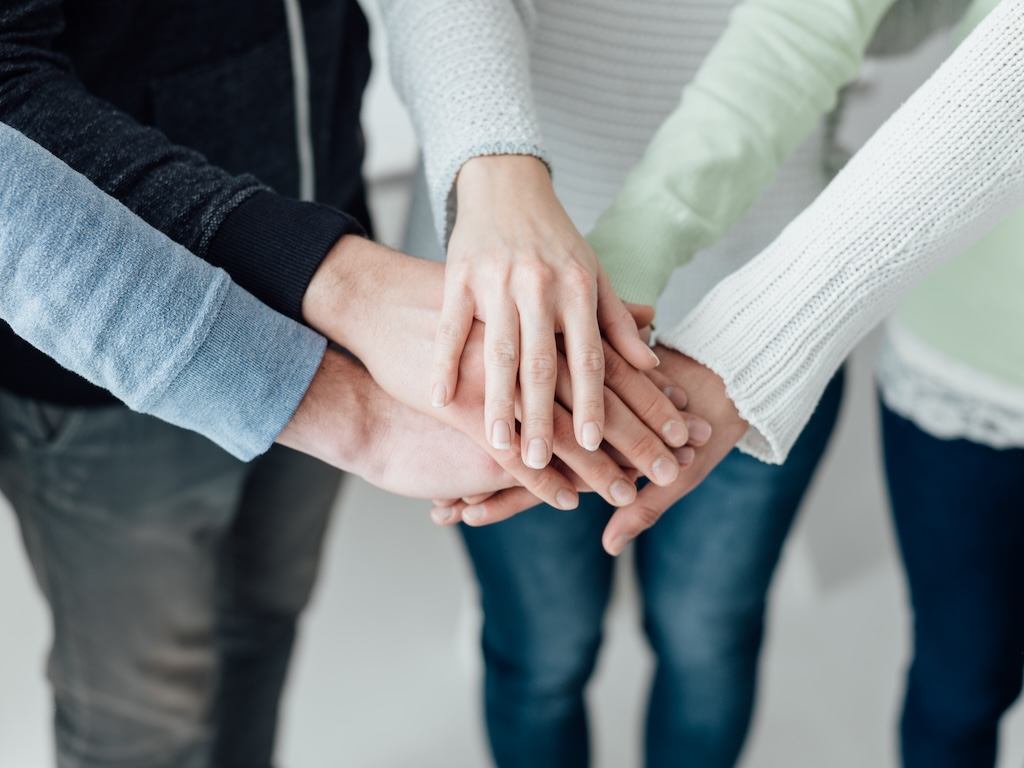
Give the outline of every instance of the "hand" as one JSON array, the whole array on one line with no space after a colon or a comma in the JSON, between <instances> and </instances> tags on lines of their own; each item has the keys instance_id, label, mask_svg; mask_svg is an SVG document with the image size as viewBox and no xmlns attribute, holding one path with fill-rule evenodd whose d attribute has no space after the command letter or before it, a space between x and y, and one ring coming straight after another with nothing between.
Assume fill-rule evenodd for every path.
<instances>
[{"instance_id":1,"label":"hand","mask_svg":"<svg viewBox=\"0 0 1024 768\"><path fill-rule=\"evenodd\" d=\"M747 431L748 425L739 415L733 402L726 394L724 382L715 372L680 353L664 347L658 347L657 352L661 360L658 369L650 375L662 386L677 386L685 390L689 399L688 407L705 418L712 425L712 433L709 441L696 452L692 462L681 471L677 480L669 486L661 487L650 485L641 490L636 501L629 505L616 510L605 529L602 539L604 548L612 555L618 555L632 539L653 525L668 508L698 485L731 450Z\"/></svg>"},{"instance_id":2,"label":"hand","mask_svg":"<svg viewBox=\"0 0 1024 768\"><path fill-rule=\"evenodd\" d=\"M329 348L306 393L292 418L278 437L277 442L313 456L341 469L351 472L386 490L404 495L428 498L439 495L480 493L510 487L516 482L465 435L400 403L382 390L363 367Z\"/></svg>"},{"instance_id":3,"label":"hand","mask_svg":"<svg viewBox=\"0 0 1024 768\"><path fill-rule=\"evenodd\" d=\"M411 258L356 237L344 247L336 247L321 266L304 298L303 311L309 323L356 354L385 391L418 410L429 412L479 441L496 461L539 497L559 508L573 508L578 501L574 485L552 467L534 471L522 462L516 433L508 450L497 450L486 441L482 429L484 384L482 380L483 328L478 322L473 326L462 362L463 385L449 407L436 412L430 406L423 377L428 372L440 310L440 299L444 277L442 265ZM665 430L667 424L680 422L677 410L645 377L628 366L621 366L648 389L630 405L630 412L616 408L616 433L633 463L649 469L654 482L672 482L678 469L670 450L656 435L663 434L685 442L685 434ZM556 451L570 471L616 506L632 502L636 493L632 478L602 451L588 452L575 442L571 415L559 405L553 406ZM658 470L666 465L658 459L668 459L670 473ZM640 421L632 413L642 412L645 420Z\"/></svg>"},{"instance_id":4,"label":"hand","mask_svg":"<svg viewBox=\"0 0 1024 768\"><path fill-rule=\"evenodd\" d=\"M562 333L573 394L573 425L576 442L590 451L598 450L605 432L603 336L634 368L647 370L658 362L637 333L636 324L613 290L595 254L571 222L554 193L546 166L534 156L500 155L473 158L463 165L457 179L458 213L448 249L443 305L437 336L431 392L432 404L441 408L452 401L459 378L459 363L475 318L484 321L485 400L484 421L487 439L496 450L509 449L514 434L517 379L519 383L522 459L532 468L542 468L551 459L553 446L553 407L557 369L556 334Z\"/></svg>"}]
</instances>

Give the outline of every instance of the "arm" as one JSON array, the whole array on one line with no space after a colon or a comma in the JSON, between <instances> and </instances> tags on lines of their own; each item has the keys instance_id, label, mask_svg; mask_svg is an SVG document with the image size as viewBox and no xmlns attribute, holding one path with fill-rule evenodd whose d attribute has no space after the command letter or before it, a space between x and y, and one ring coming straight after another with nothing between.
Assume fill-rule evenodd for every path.
<instances>
[{"instance_id":1,"label":"arm","mask_svg":"<svg viewBox=\"0 0 1024 768\"><path fill-rule=\"evenodd\" d=\"M330 350L320 335L266 307L216 269L166 238L33 142L0 123L0 316L21 336L65 366L111 392L133 409L201 433L243 461L265 451L275 441L301 450L395 492L428 496L475 493L508 487L514 481L462 434L406 407L384 394L360 366Z\"/></svg>"},{"instance_id":2,"label":"arm","mask_svg":"<svg viewBox=\"0 0 1024 768\"><path fill-rule=\"evenodd\" d=\"M431 390L435 406L446 406L456 392L459 362L475 318L486 322L486 387L484 424L492 447L507 448L514 430L517 374L522 398L523 459L533 467L543 467L552 455L556 333L562 333L575 395L573 416L575 439L589 450L597 450L604 433L602 332L615 349L636 367L651 368L656 362L637 335L635 324L612 288L595 255L574 226L553 193L530 86L527 32L534 14L532 1L451 2L444 0L386 0L381 4L390 35L393 76L414 120L423 145L427 177L438 232L447 247L447 267Z\"/></svg>"},{"instance_id":3,"label":"arm","mask_svg":"<svg viewBox=\"0 0 1024 768\"><path fill-rule=\"evenodd\" d=\"M709 419L714 429L711 448L682 471L674 487L644 489L634 504L616 511L604 534L605 547L613 552L654 523L669 505L694 487L737 442L746 451L768 461L782 461L813 411L830 377L858 340L932 270L964 250L1024 200L1024 57L1024 0L1005 0L959 49L872 138L821 196L756 259L718 284L680 326L663 336L663 340L700 360L665 352L669 376L698 395L689 406Z\"/></svg>"},{"instance_id":4,"label":"arm","mask_svg":"<svg viewBox=\"0 0 1024 768\"><path fill-rule=\"evenodd\" d=\"M853 346L925 275L969 246L1024 199L1024 65L1020 53L1024 44L1024 1L1004 0L914 96L883 126L822 195L757 258L719 284L679 326L661 339L719 372L740 412L752 426L740 446L764 460L782 461L812 411L826 383Z\"/></svg>"},{"instance_id":5,"label":"arm","mask_svg":"<svg viewBox=\"0 0 1024 768\"><path fill-rule=\"evenodd\" d=\"M715 242L745 212L822 115L836 103L838 89L856 76L865 50L880 19L894 0L746 0L733 11L729 26L683 94L680 106L664 121L611 207L602 215L588 239L601 258L617 292L624 300L652 304L663 290L673 269L689 261L697 251Z\"/></svg>"},{"instance_id":6,"label":"arm","mask_svg":"<svg viewBox=\"0 0 1024 768\"><path fill-rule=\"evenodd\" d=\"M267 308L218 270L176 245L46 151L6 125L0 127L0 315L21 336L66 367L109 391L134 409L201 433L245 461L266 450L295 410L322 358L326 342L318 334Z\"/></svg>"},{"instance_id":7,"label":"arm","mask_svg":"<svg viewBox=\"0 0 1024 768\"><path fill-rule=\"evenodd\" d=\"M143 126L108 103L88 93L72 72L71 63L53 47L65 24L61 0L13 0L0 6L0 121L6 122L56 155L153 226L195 254L220 267L264 303L295 319L300 319L302 295L327 251L344 234L363 231L352 218L322 206L289 200L273 193L251 176L233 176L207 162L202 155L170 142L160 131Z\"/></svg>"}]
</instances>

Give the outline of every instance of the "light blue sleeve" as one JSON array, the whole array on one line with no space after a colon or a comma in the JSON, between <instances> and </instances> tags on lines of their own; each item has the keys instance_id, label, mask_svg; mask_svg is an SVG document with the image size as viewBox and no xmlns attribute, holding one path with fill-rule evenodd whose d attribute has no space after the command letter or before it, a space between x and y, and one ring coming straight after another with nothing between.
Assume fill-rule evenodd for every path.
<instances>
[{"instance_id":1,"label":"light blue sleeve","mask_svg":"<svg viewBox=\"0 0 1024 768\"><path fill-rule=\"evenodd\" d=\"M67 368L106 389L133 409L203 434L240 459L248 460L267 450L296 409L323 357L326 341L315 332L271 310L232 282L230 277L171 241L40 147L6 125L0 124L0 316L23 338Z\"/></svg>"}]
</instances>

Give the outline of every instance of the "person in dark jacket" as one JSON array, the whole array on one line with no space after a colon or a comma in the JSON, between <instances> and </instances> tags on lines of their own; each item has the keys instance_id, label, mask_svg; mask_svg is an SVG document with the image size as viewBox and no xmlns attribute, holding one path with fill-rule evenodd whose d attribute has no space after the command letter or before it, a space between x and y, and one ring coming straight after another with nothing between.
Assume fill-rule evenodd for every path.
<instances>
[{"instance_id":1,"label":"person in dark jacket","mask_svg":"<svg viewBox=\"0 0 1024 768\"><path fill-rule=\"evenodd\" d=\"M81 766L270 766L279 700L301 612L315 580L323 533L341 473L311 458L278 446L246 465L198 435L130 411L103 391L39 353L4 324L0 326L0 488L17 513L33 568L53 612L54 640L47 671L54 689L57 764ZM367 23L355 0L257 0L242 4L215 0L12 0L0 6L0 119L50 151L176 242L220 268L265 304L298 321L306 288L329 250L345 235L365 233L369 227L361 170L360 102L370 68Z\"/></svg>"}]
</instances>

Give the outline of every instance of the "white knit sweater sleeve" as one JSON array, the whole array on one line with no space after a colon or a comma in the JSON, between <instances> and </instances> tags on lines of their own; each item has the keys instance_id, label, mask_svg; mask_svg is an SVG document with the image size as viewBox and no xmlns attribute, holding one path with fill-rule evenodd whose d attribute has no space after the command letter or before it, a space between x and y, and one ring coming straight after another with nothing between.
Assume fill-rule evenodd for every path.
<instances>
[{"instance_id":1,"label":"white knit sweater sleeve","mask_svg":"<svg viewBox=\"0 0 1024 768\"><path fill-rule=\"evenodd\" d=\"M435 225L443 246L447 243L455 217L454 181L461 166L472 157L497 154L530 154L547 161L534 105L530 80L528 31L536 18L532 0L379 0L388 33L392 78L413 119L421 143Z\"/></svg>"},{"instance_id":2,"label":"white knit sweater sleeve","mask_svg":"<svg viewBox=\"0 0 1024 768\"><path fill-rule=\"evenodd\" d=\"M874 136L819 198L755 259L717 285L679 326L660 336L661 341L709 366L725 379L727 392L751 427L739 447L765 461L782 462L813 411L824 387L850 350L927 273L967 248L1024 199L1024 0L1004 0L954 54Z\"/></svg>"}]
</instances>

